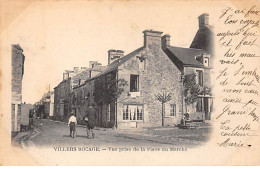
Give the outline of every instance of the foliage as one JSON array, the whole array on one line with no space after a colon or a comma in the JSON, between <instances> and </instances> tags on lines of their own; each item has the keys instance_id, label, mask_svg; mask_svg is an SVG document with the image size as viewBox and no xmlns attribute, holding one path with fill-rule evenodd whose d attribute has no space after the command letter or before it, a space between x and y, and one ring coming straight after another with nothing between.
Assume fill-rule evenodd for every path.
<instances>
[{"instance_id":1,"label":"foliage","mask_svg":"<svg viewBox=\"0 0 260 169\"><path fill-rule=\"evenodd\" d=\"M156 100L161 101L159 102L165 103L171 100L172 98L171 97L171 93L168 94L167 92L163 92L161 95L161 93L155 94Z\"/></svg>"},{"instance_id":2,"label":"foliage","mask_svg":"<svg viewBox=\"0 0 260 169\"><path fill-rule=\"evenodd\" d=\"M171 93L167 93L167 91L163 91L162 93L155 94L155 96L156 100L160 101L162 104L162 126L164 126L164 122L165 110L165 103L171 100L172 99L171 97Z\"/></svg>"},{"instance_id":3,"label":"foliage","mask_svg":"<svg viewBox=\"0 0 260 169\"><path fill-rule=\"evenodd\" d=\"M204 86L202 90L201 90L199 94L202 95L212 95L211 88L210 88L206 86Z\"/></svg>"},{"instance_id":4,"label":"foliage","mask_svg":"<svg viewBox=\"0 0 260 169\"><path fill-rule=\"evenodd\" d=\"M197 98L200 91L200 87L196 82L196 74L186 74L188 75L184 75L183 86L184 84L184 95L185 99L184 99L187 105L193 104L193 103L197 101Z\"/></svg>"},{"instance_id":5,"label":"foliage","mask_svg":"<svg viewBox=\"0 0 260 169\"><path fill-rule=\"evenodd\" d=\"M103 77L99 77L96 81L95 79L94 96L94 100L97 104L110 103L113 101L115 101L124 91L124 87L128 85L127 83L128 82L123 79L119 79L117 80L114 78L107 79L106 76L101 76Z\"/></svg>"}]
</instances>

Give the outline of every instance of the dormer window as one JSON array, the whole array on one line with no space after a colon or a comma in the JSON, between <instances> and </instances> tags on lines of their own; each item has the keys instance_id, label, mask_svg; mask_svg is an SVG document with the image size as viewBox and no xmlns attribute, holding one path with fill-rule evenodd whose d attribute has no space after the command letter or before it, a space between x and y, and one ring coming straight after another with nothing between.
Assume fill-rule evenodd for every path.
<instances>
[{"instance_id":1,"label":"dormer window","mask_svg":"<svg viewBox=\"0 0 260 169\"><path fill-rule=\"evenodd\" d=\"M209 67L209 57L204 57L204 66Z\"/></svg>"}]
</instances>

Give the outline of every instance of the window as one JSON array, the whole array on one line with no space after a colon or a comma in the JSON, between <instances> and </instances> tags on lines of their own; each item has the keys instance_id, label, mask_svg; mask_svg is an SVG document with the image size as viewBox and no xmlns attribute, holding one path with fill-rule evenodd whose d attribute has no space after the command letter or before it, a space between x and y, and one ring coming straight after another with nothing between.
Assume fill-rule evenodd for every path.
<instances>
[{"instance_id":1,"label":"window","mask_svg":"<svg viewBox=\"0 0 260 169\"><path fill-rule=\"evenodd\" d=\"M107 82L109 82L111 79L111 74L109 74L105 77L107 78Z\"/></svg>"},{"instance_id":2,"label":"window","mask_svg":"<svg viewBox=\"0 0 260 169\"><path fill-rule=\"evenodd\" d=\"M203 111L203 107L202 100L203 102L202 98L197 98L197 105L196 109L197 107L197 112L199 112Z\"/></svg>"},{"instance_id":3,"label":"window","mask_svg":"<svg viewBox=\"0 0 260 169\"><path fill-rule=\"evenodd\" d=\"M110 121L110 113L111 109L110 108L110 104L108 104L107 113L107 121Z\"/></svg>"},{"instance_id":4,"label":"window","mask_svg":"<svg viewBox=\"0 0 260 169\"><path fill-rule=\"evenodd\" d=\"M172 117L175 116L176 118L176 104L166 104L165 107L165 116L168 117L166 116L170 117L168 116Z\"/></svg>"},{"instance_id":5,"label":"window","mask_svg":"<svg viewBox=\"0 0 260 169\"><path fill-rule=\"evenodd\" d=\"M144 69L145 71L145 60L141 58L139 58L139 70L143 71Z\"/></svg>"},{"instance_id":6,"label":"window","mask_svg":"<svg viewBox=\"0 0 260 169\"><path fill-rule=\"evenodd\" d=\"M200 86L203 86L203 71L201 70L196 70L196 74L197 82Z\"/></svg>"},{"instance_id":7,"label":"window","mask_svg":"<svg viewBox=\"0 0 260 169\"><path fill-rule=\"evenodd\" d=\"M128 120L128 105L125 105L123 111L123 120Z\"/></svg>"},{"instance_id":8,"label":"window","mask_svg":"<svg viewBox=\"0 0 260 169\"><path fill-rule=\"evenodd\" d=\"M111 74L108 74L106 77L107 89L110 90L111 88Z\"/></svg>"},{"instance_id":9,"label":"window","mask_svg":"<svg viewBox=\"0 0 260 169\"><path fill-rule=\"evenodd\" d=\"M139 90L139 75L130 75L130 92L138 92Z\"/></svg>"},{"instance_id":10,"label":"window","mask_svg":"<svg viewBox=\"0 0 260 169\"><path fill-rule=\"evenodd\" d=\"M123 116L123 120L138 121L144 120L143 119L143 105L124 105Z\"/></svg>"},{"instance_id":11,"label":"window","mask_svg":"<svg viewBox=\"0 0 260 169\"><path fill-rule=\"evenodd\" d=\"M20 115L21 113L21 104L18 104L17 112L18 110L17 114Z\"/></svg>"},{"instance_id":12,"label":"window","mask_svg":"<svg viewBox=\"0 0 260 169\"><path fill-rule=\"evenodd\" d=\"M12 104L12 110L11 110L14 115L15 112L15 104Z\"/></svg>"},{"instance_id":13,"label":"window","mask_svg":"<svg viewBox=\"0 0 260 169\"><path fill-rule=\"evenodd\" d=\"M210 58L206 57L204 59L204 65L208 67L209 65L209 59Z\"/></svg>"}]
</instances>

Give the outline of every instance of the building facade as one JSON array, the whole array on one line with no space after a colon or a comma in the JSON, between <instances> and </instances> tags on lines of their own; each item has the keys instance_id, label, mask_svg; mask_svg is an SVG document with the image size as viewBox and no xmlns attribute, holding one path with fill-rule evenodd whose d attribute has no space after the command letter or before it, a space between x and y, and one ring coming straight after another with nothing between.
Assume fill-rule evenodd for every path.
<instances>
[{"instance_id":1,"label":"building facade","mask_svg":"<svg viewBox=\"0 0 260 169\"><path fill-rule=\"evenodd\" d=\"M21 106L21 127L25 126L25 127L29 126L29 116L30 110L31 110L35 107L31 104L25 103L24 102Z\"/></svg>"},{"instance_id":2,"label":"building facade","mask_svg":"<svg viewBox=\"0 0 260 169\"><path fill-rule=\"evenodd\" d=\"M91 78L102 71L102 70L106 68L96 61L90 61L89 64L89 68L85 67L74 67L74 71L70 71L66 70L63 74L63 81L57 85L54 89L54 111L53 118L57 120L60 120L67 121L71 112L73 108L72 104L76 101L75 100L73 92L73 88L79 86L85 82L86 80Z\"/></svg>"},{"instance_id":3,"label":"building facade","mask_svg":"<svg viewBox=\"0 0 260 169\"><path fill-rule=\"evenodd\" d=\"M23 50L20 46L19 44L15 44L11 46L12 64L12 86L11 88L12 92L11 111L11 128L12 134L14 134L20 131L21 119L21 114L22 94L22 81L24 73L24 65L25 57L23 54Z\"/></svg>"},{"instance_id":4,"label":"building facade","mask_svg":"<svg viewBox=\"0 0 260 169\"><path fill-rule=\"evenodd\" d=\"M183 48L172 46L170 44L170 35L164 35L162 38L162 44L164 52L171 58L172 62L176 65L183 75L194 74L196 75L196 81L200 88L200 92L197 99L197 102L191 105L188 105L186 110L186 104L184 111L189 114L191 119L196 119L211 120L211 114L213 110L213 97L211 92L214 85L214 76L215 76L213 68L214 58L215 58L214 53L214 38L213 27L209 25L209 16L206 12L198 17L199 25L199 29L196 34L191 44L190 48Z\"/></svg>"},{"instance_id":5,"label":"building facade","mask_svg":"<svg viewBox=\"0 0 260 169\"><path fill-rule=\"evenodd\" d=\"M72 92L70 104L75 108L75 112L79 123L83 123L83 118L90 104L95 103L97 116L96 122L98 126L103 127L130 128L134 128L167 125L178 125L187 112L190 116L191 120L196 119L210 120L213 102L211 92L205 92L206 87L208 89L212 88L211 74L213 74L211 61L214 57L213 52L213 48L208 48L206 44L212 45L212 43L199 41L212 39L213 34L208 32L212 30L208 23L208 14L203 14L199 19L199 29L194 39L190 48L185 48L175 47L170 45L170 35L166 35L162 36L163 32L151 30L147 30L143 31L144 39L144 45L125 56L123 50L108 50L108 66L100 73L94 76L90 77L85 81L74 87ZM196 103L187 107L184 101L184 92L183 77L190 74L196 74L196 82L200 88L200 93ZM205 27L210 30L205 32Z\"/></svg>"},{"instance_id":6,"label":"building facade","mask_svg":"<svg viewBox=\"0 0 260 169\"><path fill-rule=\"evenodd\" d=\"M49 92L45 93L44 94L40 100L41 101L39 101L34 105L35 113L36 113L35 116L41 118L52 118L52 117L54 113L54 91L47 91Z\"/></svg>"}]
</instances>

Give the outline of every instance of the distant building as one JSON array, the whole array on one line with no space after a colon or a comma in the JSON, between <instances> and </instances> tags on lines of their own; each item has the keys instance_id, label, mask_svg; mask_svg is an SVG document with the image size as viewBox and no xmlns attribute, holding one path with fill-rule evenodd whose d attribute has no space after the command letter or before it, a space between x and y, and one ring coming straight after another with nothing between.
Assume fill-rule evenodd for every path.
<instances>
[{"instance_id":1,"label":"distant building","mask_svg":"<svg viewBox=\"0 0 260 169\"><path fill-rule=\"evenodd\" d=\"M35 116L41 118L48 118L53 116L54 112L54 91L47 91L49 92L45 93L44 94L40 100L36 103L34 104Z\"/></svg>"},{"instance_id":2,"label":"distant building","mask_svg":"<svg viewBox=\"0 0 260 169\"><path fill-rule=\"evenodd\" d=\"M22 94L22 82L24 71L24 65L25 57L23 54L23 50L20 46L19 44L14 44L11 46L12 58L12 89L11 87L12 92L11 111L11 127L12 135L20 131L21 119L21 114Z\"/></svg>"},{"instance_id":3,"label":"distant building","mask_svg":"<svg viewBox=\"0 0 260 169\"><path fill-rule=\"evenodd\" d=\"M73 87L83 84L86 80L91 78L104 70L106 67L101 65L101 64L96 61L90 61L89 64L89 68L83 67L80 68L75 66L73 71L66 70L63 74L63 81L58 84L54 89L54 113L53 118L59 120L64 120L66 121L69 116L69 115L72 110L73 94L72 95L73 89Z\"/></svg>"},{"instance_id":4,"label":"distant building","mask_svg":"<svg viewBox=\"0 0 260 169\"><path fill-rule=\"evenodd\" d=\"M29 104L23 103L21 106L21 125L24 126L28 126L29 124L29 116L30 110L34 108L35 107L31 104Z\"/></svg>"},{"instance_id":5,"label":"distant building","mask_svg":"<svg viewBox=\"0 0 260 169\"><path fill-rule=\"evenodd\" d=\"M54 113L53 114L54 108L54 91L50 91L45 94L44 95L42 99L42 103L44 108L44 114L46 118L51 117L52 117Z\"/></svg>"}]
</instances>

